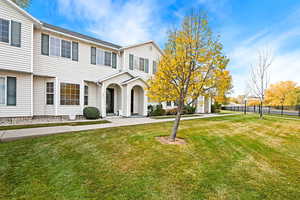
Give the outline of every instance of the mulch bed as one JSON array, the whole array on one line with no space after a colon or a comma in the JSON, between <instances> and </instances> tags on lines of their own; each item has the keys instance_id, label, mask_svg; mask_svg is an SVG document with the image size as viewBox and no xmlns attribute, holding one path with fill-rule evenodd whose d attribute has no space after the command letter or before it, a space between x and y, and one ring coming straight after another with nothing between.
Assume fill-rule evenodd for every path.
<instances>
[{"instance_id":1,"label":"mulch bed","mask_svg":"<svg viewBox=\"0 0 300 200\"><path fill-rule=\"evenodd\" d=\"M178 145L184 145L188 143L183 139L181 138L176 138L175 141L171 141L169 136L159 136L161 137L156 137L156 140L160 142L161 144L165 144Z\"/></svg>"}]
</instances>

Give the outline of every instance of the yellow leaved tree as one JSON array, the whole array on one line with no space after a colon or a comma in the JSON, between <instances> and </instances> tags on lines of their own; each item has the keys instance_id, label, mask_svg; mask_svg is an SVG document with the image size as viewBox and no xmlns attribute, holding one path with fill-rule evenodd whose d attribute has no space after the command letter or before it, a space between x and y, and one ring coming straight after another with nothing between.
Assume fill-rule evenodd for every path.
<instances>
[{"instance_id":1,"label":"yellow leaved tree","mask_svg":"<svg viewBox=\"0 0 300 200\"><path fill-rule=\"evenodd\" d=\"M207 17L200 13L195 13L193 12L184 18L180 29L169 31L168 40L164 50L164 54L159 63L157 72L153 78L149 80L149 86L147 94L149 98L157 102L172 101L176 101L178 105L177 108L177 113L170 138L171 142L175 140L182 112L184 106L193 103L201 95L205 96L216 95L221 98L226 94L231 87L231 77L229 73L226 69L229 60L223 53L223 47L218 38L213 36L208 24Z\"/></svg>"},{"instance_id":2,"label":"yellow leaved tree","mask_svg":"<svg viewBox=\"0 0 300 200\"><path fill-rule=\"evenodd\" d=\"M271 84L269 88L266 91L266 104L271 105L287 105L292 106L297 104L298 97L298 93L300 89L300 87L298 87L296 82L290 81L282 81L275 84Z\"/></svg>"}]
</instances>

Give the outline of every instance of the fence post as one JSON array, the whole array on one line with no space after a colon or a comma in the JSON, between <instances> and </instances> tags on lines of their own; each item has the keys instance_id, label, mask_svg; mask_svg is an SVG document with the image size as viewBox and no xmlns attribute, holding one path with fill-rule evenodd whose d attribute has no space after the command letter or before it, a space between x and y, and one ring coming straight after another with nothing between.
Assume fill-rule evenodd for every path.
<instances>
[{"instance_id":1,"label":"fence post","mask_svg":"<svg viewBox=\"0 0 300 200\"><path fill-rule=\"evenodd\" d=\"M270 105L269 107L268 114L270 114Z\"/></svg>"},{"instance_id":2,"label":"fence post","mask_svg":"<svg viewBox=\"0 0 300 200\"><path fill-rule=\"evenodd\" d=\"M283 115L283 104L281 107L281 115Z\"/></svg>"},{"instance_id":3,"label":"fence post","mask_svg":"<svg viewBox=\"0 0 300 200\"><path fill-rule=\"evenodd\" d=\"M300 118L300 105L298 105L298 115Z\"/></svg>"},{"instance_id":4,"label":"fence post","mask_svg":"<svg viewBox=\"0 0 300 200\"><path fill-rule=\"evenodd\" d=\"M254 105L254 114L256 111L256 105Z\"/></svg>"}]
</instances>

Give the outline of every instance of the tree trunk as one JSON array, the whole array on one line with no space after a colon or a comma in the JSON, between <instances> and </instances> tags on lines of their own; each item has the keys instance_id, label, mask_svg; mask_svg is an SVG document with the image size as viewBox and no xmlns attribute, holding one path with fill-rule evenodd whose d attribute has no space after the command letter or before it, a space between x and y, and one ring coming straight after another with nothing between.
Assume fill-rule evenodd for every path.
<instances>
[{"instance_id":1,"label":"tree trunk","mask_svg":"<svg viewBox=\"0 0 300 200\"><path fill-rule=\"evenodd\" d=\"M171 135L170 136L170 140L174 142L176 137L180 121L181 117L182 105L178 105L177 113L174 123Z\"/></svg>"},{"instance_id":2,"label":"tree trunk","mask_svg":"<svg viewBox=\"0 0 300 200\"><path fill-rule=\"evenodd\" d=\"M261 101L260 103L260 117L262 120L263 116L263 106L262 108L263 103Z\"/></svg>"}]
</instances>

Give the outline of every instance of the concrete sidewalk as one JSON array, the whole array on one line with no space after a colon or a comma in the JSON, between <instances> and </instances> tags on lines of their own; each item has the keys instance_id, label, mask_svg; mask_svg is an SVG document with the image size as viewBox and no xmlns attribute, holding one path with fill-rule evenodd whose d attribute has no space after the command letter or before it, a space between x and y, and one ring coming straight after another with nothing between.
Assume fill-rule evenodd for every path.
<instances>
[{"instance_id":1,"label":"concrete sidewalk","mask_svg":"<svg viewBox=\"0 0 300 200\"><path fill-rule=\"evenodd\" d=\"M49 135L63 133L70 133L80 131L97 129L126 126L143 124L156 123L174 121L174 118L162 119L154 119L143 117L139 118L108 118L107 120L111 121L111 123L99 124L90 125L74 126L66 126L46 127L36 128L20 129L14 130L0 131L0 142L12 141L15 140L32 137L36 137ZM227 116L234 115L238 114L205 114L200 116L190 117L181 118L181 120L188 120L204 118L217 117Z\"/></svg>"}]
</instances>

